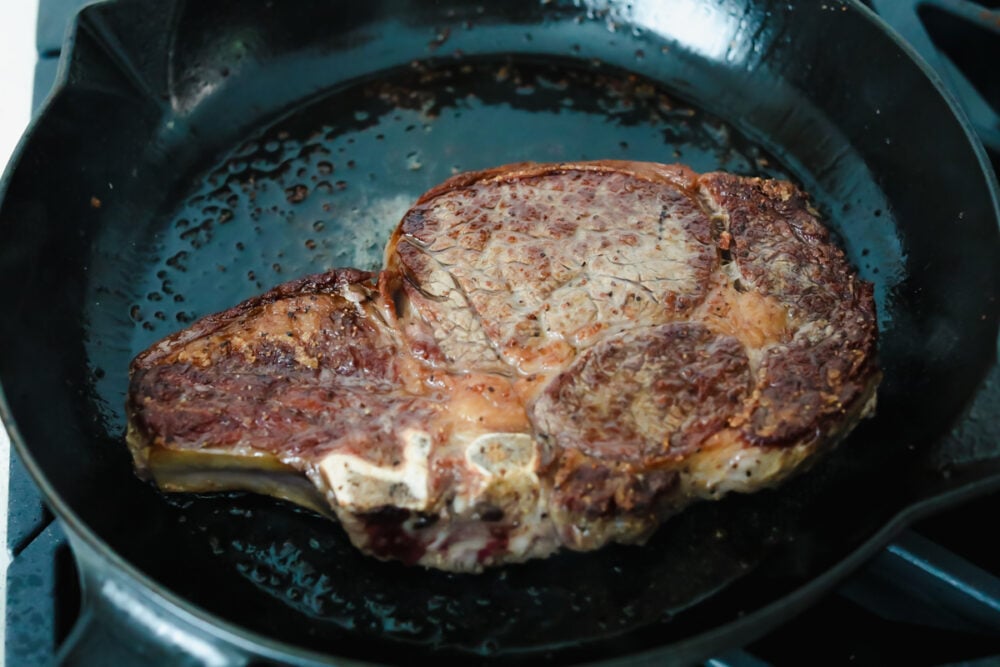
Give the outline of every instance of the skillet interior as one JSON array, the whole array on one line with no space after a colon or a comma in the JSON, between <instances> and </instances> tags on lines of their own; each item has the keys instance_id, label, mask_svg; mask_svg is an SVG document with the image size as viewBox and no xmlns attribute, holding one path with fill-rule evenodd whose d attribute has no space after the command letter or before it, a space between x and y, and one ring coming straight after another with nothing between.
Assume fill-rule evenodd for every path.
<instances>
[{"instance_id":1,"label":"skillet interior","mask_svg":"<svg viewBox=\"0 0 1000 667\"><path fill-rule=\"evenodd\" d=\"M779 3L676 3L504 4L503 16L467 2L432 8L415 3L300 3L284 9L262 2L96 6L83 14L62 91L51 101L11 175L0 216L4 317L0 365L10 413L32 461L54 491L103 541L153 579L204 609L258 633L322 652L384 660L410 658L414 647L485 656L519 653L556 661L616 655L683 640L778 599L848 554L909 503L998 472L995 459L958 469L945 483L924 462L942 459L942 436L991 361L996 335L997 248L996 205L968 139L935 89L889 40L850 7L791 10ZM331 523L272 501L249 497L164 499L132 476L121 438L127 363L133 354L195 316L218 310L285 279L338 264L376 265L384 239L409 201L452 172L524 159L552 160L602 157L684 161L693 167L792 177L811 191L861 273L877 285L885 377L877 419L863 425L831 459L781 490L694 508L663 528L649 546L570 555L475 577L426 573L362 558Z\"/></svg>"}]
</instances>

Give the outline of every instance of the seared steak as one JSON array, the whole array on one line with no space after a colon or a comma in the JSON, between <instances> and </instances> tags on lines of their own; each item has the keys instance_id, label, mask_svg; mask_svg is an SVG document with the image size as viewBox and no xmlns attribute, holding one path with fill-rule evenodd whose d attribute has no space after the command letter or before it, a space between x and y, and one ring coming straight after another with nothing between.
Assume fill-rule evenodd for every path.
<instances>
[{"instance_id":1,"label":"seared steak","mask_svg":"<svg viewBox=\"0 0 1000 667\"><path fill-rule=\"evenodd\" d=\"M788 183L713 173L699 176L682 166L606 161L562 164L522 164L456 176L425 194L404 216L386 249L386 268L378 277L348 268L293 281L168 337L133 360L128 398L128 440L138 471L169 491L247 489L282 497L338 518L356 547L377 556L461 572L548 555L561 547L585 550L616 542L643 542L663 520L697 499L771 486L806 466L873 410L879 373L875 361L877 331L871 285L858 280L799 190Z\"/></svg>"}]
</instances>

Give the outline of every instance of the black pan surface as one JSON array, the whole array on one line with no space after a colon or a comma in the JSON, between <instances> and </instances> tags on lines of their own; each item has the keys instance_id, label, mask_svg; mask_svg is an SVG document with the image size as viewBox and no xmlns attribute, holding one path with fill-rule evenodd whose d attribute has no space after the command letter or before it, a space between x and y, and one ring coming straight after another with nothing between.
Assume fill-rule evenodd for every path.
<instances>
[{"instance_id":1,"label":"black pan surface","mask_svg":"<svg viewBox=\"0 0 1000 667\"><path fill-rule=\"evenodd\" d=\"M111 564L225 632L233 631L294 661L325 655L401 663L418 656L563 662L645 654L689 660L758 634L812 600L911 517L956 499L1000 486L999 446L956 461L945 435L995 357L1000 276L996 186L979 148L937 85L864 9L849 3L803 6L764 1L514 2L491 6L462 2L120 2L89 8L81 15L59 87L19 152L0 209L1 371L11 435L63 520ZM472 576L418 570L359 556L335 524L286 504L246 495L166 497L134 478L122 438L128 360L158 338L289 278L338 266L377 267L390 230L417 195L456 172L524 160L551 161L599 158L649 160L795 180L807 189L861 274L876 285L884 376L877 417L865 423L827 461L779 490L694 507L662 528L648 545L573 554Z\"/></svg>"}]
</instances>

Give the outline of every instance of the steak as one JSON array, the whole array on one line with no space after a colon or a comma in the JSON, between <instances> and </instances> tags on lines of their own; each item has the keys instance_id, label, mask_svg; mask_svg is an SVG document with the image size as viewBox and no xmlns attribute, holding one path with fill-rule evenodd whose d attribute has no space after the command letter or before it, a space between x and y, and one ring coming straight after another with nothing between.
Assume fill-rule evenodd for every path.
<instances>
[{"instance_id":1,"label":"steak","mask_svg":"<svg viewBox=\"0 0 1000 667\"><path fill-rule=\"evenodd\" d=\"M602 161L553 164L520 164L456 176L423 195L405 215L389 241L381 274L339 269L289 282L221 313L208 316L145 350L130 365L127 439L138 472L166 491L250 490L283 498L338 519L354 545L370 555L454 571L468 571L550 555L562 547L590 551L611 542L642 543L667 518L694 501L773 486L811 463L873 410L880 373L876 364L877 329L872 286L858 279L801 192L790 183L648 163Z\"/></svg>"}]
</instances>

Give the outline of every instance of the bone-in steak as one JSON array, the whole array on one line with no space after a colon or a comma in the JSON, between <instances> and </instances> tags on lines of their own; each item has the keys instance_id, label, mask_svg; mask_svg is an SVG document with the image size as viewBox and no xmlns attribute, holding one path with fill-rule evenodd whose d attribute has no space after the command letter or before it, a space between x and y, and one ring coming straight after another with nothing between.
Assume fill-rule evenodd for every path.
<instances>
[{"instance_id":1,"label":"bone-in steak","mask_svg":"<svg viewBox=\"0 0 1000 667\"><path fill-rule=\"evenodd\" d=\"M337 517L356 546L376 556L461 572L548 555L563 546L587 551L611 542L643 542L662 521L695 500L771 486L806 466L873 410L879 373L875 361L877 330L871 284L858 280L799 190L789 183L714 173L699 175L682 166L607 161L513 165L454 177L423 195L404 217L386 248L386 269L378 276L346 268L293 281L168 337L134 359L128 397L129 443L138 471L169 492L244 489L275 495Z\"/></svg>"}]
</instances>

